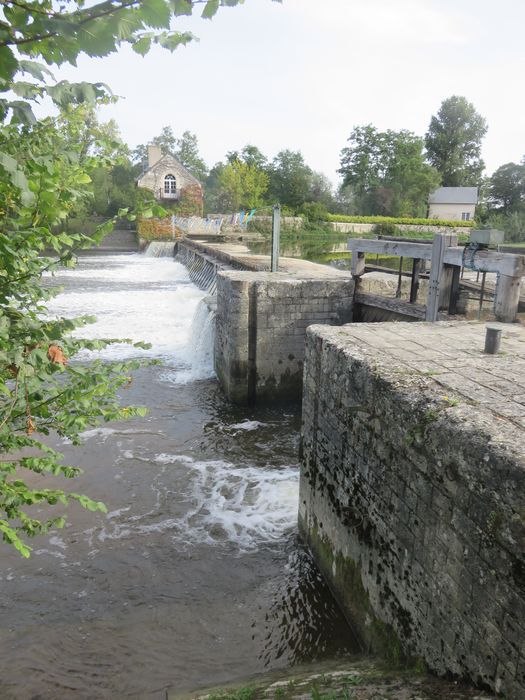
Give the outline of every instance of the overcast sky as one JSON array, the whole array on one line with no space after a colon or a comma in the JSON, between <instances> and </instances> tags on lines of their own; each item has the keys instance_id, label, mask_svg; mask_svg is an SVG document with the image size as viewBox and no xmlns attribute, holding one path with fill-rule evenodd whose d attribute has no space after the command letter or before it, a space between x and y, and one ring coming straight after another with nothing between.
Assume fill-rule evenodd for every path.
<instances>
[{"instance_id":1,"label":"overcast sky","mask_svg":"<svg viewBox=\"0 0 525 700\"><path fill-rule=\"evenodd\" d=\"M172 53L156 48L143 58L126 49L105 59L80 59L77 69L66 67L55 73L60 78L106 82L122 100L103 111L103 119L116 118L124 140L132 146L149 141L167 124L179 136L185 129L197 133L201 152L209 167L223 158L226 152L253 143L271 158L281 149L301 150L308 164L337 183L340 151L354 126L371 123L380 129L408 129L423 135L443 99L455 94L465 96L487 120L490 127L482 148L488 175L504 162L519 161L525 153L525 52L523 40L525 0L312 0L284 0L281 5L269 0L246 0L243 6L221 9L212 21L184 17L177 26L194 32L201 40Z\"/></svg>"}]
</instances>

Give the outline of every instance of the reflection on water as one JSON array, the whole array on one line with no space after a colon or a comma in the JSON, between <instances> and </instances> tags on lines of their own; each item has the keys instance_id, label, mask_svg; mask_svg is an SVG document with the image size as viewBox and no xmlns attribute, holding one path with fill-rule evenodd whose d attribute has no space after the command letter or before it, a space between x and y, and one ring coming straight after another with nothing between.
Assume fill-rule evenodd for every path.
<instances>
[{"instance_id":1,"label":"reflection on water","mask_svg":"<svg viewBox=\"0 0 525 700\"><path fill-rule=\"evenodd\" d=\"M281 236L280 255L288 257L305 259L314 262L326 263L331 259L336 259L341 253L347 258L348 251L347 247L348 235L334 231L322 229L318 231L302 230L282 232ZM251 237L249 233L243 238L243 242L253 253L267 255L271 254L271 234L265 233Z\"/></svg>"},{"instance_id":2,"label":"reflection on water","mask_svg":"<svg viewBox=\"0 0 525 700\"><path fill-rule=\"evenodd\" d=\"M83 259L79 269L58 275L66 291L53 302L53 312L67 314L93 313L100 322L87 330L91 336L118 335L152 341L148 355L162 359L162 365L141 368L124 396L125 402L147 404L149 415L129 423L107 425L87 431L81 448L61 444L67 461L86 469L72 487L108 504L108 515L71 508L69 526L48 538L37 539L29 562L4 548L0 581L0 642L3 650L0 665L0 699L164 698L167 686L181 690L212 683L219 684L269 668L352 652L356 647L347 626L297 537L298 466L297 461L299 418L296 410L242 409L227 404L213 377L210 353L194 351L195 344L211 342L214 327L201 301L205 295L190 283L185 268L169 259L132 256ZM120 345L104 353L109 358L130 356L130 347Z\"/></svg>"}]
</instances>

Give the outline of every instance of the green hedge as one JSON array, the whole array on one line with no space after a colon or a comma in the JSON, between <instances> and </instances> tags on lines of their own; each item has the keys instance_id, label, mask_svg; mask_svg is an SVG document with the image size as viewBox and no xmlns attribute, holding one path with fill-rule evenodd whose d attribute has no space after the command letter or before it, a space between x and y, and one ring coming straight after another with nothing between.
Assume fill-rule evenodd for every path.
<instances>
[{"instance_id":1,"label":"green hedge","mask_svg":"<svg viewBox=\"0 0 525 700\"><path fill-rule=\"evenodd\" d=\"M410 225L427 226L456 227L474 227L474 221L456 221L435 219L417 218L401 218L378 216L356 216L333 214L328 214L328 221L332 222L349 223L358 223L371 224L386 223Z\"/></svg>"}]
</instances>

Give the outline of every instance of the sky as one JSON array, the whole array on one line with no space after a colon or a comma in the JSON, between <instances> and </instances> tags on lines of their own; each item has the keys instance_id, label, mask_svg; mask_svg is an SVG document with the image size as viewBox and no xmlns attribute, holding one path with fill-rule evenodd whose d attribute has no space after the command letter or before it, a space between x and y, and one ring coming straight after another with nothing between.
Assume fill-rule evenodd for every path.
<instances>
[{"instance_id":1,"label":"sky","mask_svg":"<svg viewBox=\"0 0 525 700\"><path fill-rule=\"evenodd\" d=\"M165 126L171 126L176 136L188 129L197 135L202 156L210 167L228 152L253 143L271 158L281 149L301 150L307 163L337 184L340 153L354 126L371 123L379 129L407 129L423 136L444 98L463 94L487 120L489 129L482 146L487 175L506 162L518 162L525 153L525 51L523 41L525 6L524 0L384 0L283 0L282 5L270 0L245 0L245 5L221 9L211 21L195 17L178 19L176 27L194 32L200 40L170 53L158 47L142 58L124 46L118 53L102 59L80 58L77 68L65 67L55 71L56 78L106 82L120 99L118 104L103 108L102 119L116 119L125 142L132 146L150 141Z\"/></svg>"}]
</instances>

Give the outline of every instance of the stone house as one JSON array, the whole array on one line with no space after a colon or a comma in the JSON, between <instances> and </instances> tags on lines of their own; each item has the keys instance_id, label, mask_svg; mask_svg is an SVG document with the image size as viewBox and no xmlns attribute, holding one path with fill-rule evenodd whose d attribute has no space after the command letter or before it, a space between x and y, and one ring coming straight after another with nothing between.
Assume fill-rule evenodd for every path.
<instances>
[{"instance_id":1,"label":"stone house","mask_svg":"<svg viewBox=\"0 0 525 700\"><path fill-rule=\"evenodd\" d=\"M430 194L428 203L429 205L428 218L433 219L456 220L469 221L474 219L476 206L478 202L478 189L475 187L440 187Z\"/></svg>"},{"instance_id":2,"label":"stone house","mask_svg":"<svg viewBox=\"0 0 525 700\"><path fill-rule=\"evenodd\" d=\"M153 145L148 145L148 167L137 180L137 186L152 191L156 199L162 204L175 203L189 206L192 214L202 214L203 198L202 184L171 154L162 154L160 147Z\"/></svg>"}]
</instances>

